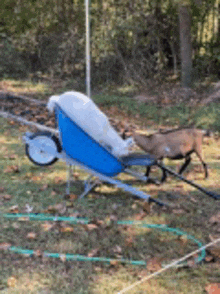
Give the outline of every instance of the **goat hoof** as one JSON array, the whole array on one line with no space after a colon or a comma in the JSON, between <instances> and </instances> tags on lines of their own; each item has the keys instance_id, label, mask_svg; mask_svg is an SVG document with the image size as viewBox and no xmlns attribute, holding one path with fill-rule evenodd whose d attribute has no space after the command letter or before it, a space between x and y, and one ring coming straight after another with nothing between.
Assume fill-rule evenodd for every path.
<instances>
[{"instance_id":1,"label":"goat hoof","mask_svg":"<svg viewBox=\"0 0 220 294\"><path fill-rule=\"evenodd\" d=\"M152 178L148 178L146 182L148 184L154 184L159 186L161 183L157 180Z\"/></svg>"}]
</instances>

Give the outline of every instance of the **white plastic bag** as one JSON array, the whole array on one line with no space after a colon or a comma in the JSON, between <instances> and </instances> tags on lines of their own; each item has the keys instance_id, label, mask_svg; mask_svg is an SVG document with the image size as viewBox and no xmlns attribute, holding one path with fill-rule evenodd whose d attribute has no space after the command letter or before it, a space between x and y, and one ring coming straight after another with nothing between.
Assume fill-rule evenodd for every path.
<instances>
[{"instance_id":1,"label":"white plastic bag","mask_svg":"<svg viewBox=\"0 0 220 294\"><path fill-rule=\"evenodd\" d=\"M129 151L129 147L133 144L133 139L124 140L120 137L116 131L112 128L107 117L95 104L91 99L82 93L78 92L70 91L72 92L67 92L59 96L51 96L47 106L50 111L53 111L56 103L60 106L63 111L86 132L103 146L110 147L112 153L116 156L121 156L128 155Z\"/></svg>"}]
</instances>

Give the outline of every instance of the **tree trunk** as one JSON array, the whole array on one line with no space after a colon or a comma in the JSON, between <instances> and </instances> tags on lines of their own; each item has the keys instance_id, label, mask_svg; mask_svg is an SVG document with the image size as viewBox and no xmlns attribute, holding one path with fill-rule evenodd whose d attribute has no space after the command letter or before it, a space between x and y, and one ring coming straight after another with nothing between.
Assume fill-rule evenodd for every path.
<instances>
[{"instance_id":1,"label":"tree trunk","mask_svg":"<svg viewBox=\"0 0 220 294\"><path fill-rule=\"evenodd\" d=\"M181 76L182 86L185 87L190 87L192 82L192 54L191 33L191 19L190 10L189 6L185 5L179 5L179 22L180 38L181 58Z\"/></svg>"}]
</instances>

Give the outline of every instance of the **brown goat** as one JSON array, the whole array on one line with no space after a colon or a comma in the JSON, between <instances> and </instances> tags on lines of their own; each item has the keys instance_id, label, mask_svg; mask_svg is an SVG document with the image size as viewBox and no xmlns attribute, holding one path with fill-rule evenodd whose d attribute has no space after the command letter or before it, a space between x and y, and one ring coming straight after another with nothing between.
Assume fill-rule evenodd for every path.
<instances>
[{"instance_id":1,"label":"brown goat","mask_svg":"<svg viewBox=\"0 0 220 294\"><path fill-rule=\"evenodd\" d=\"M207 131L205 131L193 128L187 128L183 129L177 129L156 133L148 136L142 135L135 133L133 135L135 141L138 146L148 153L154 155L156 159L161 161L165 158L173 159L173 160L185 158L185 163L180 167L179 173L180 175L184 171L189 164L191 160L191 154L195 152L202 164L204 168L205 174L205 178L209 177L208 176L208 171L207 166L202 157L202 146L203 136L207 135ZM163 170L163 175L161 181L163 183L166 179L166 172L167 171ZM148 178L150 171L150 167L147 167L146 175Z\"/></svg>"}]
</instances>

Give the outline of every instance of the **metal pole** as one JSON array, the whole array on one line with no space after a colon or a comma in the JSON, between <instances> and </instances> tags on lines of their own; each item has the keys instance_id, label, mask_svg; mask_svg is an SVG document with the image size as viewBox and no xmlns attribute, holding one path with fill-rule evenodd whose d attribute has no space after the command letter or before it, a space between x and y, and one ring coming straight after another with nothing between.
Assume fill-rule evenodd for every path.
<instances>
[{"instance_id":1,"label":"metal pole","mask_svg":"<svg viewBox=\"0 0 220 294\"><path fill-rule=\"evenodd\" d=\"M91 88L90 81L91 83L90 72L90 24L89 7L89 1L91 0L85 0L86 16L86 92L88 97L92 96L91 95Z\"/></svg>"}]
</instances>

